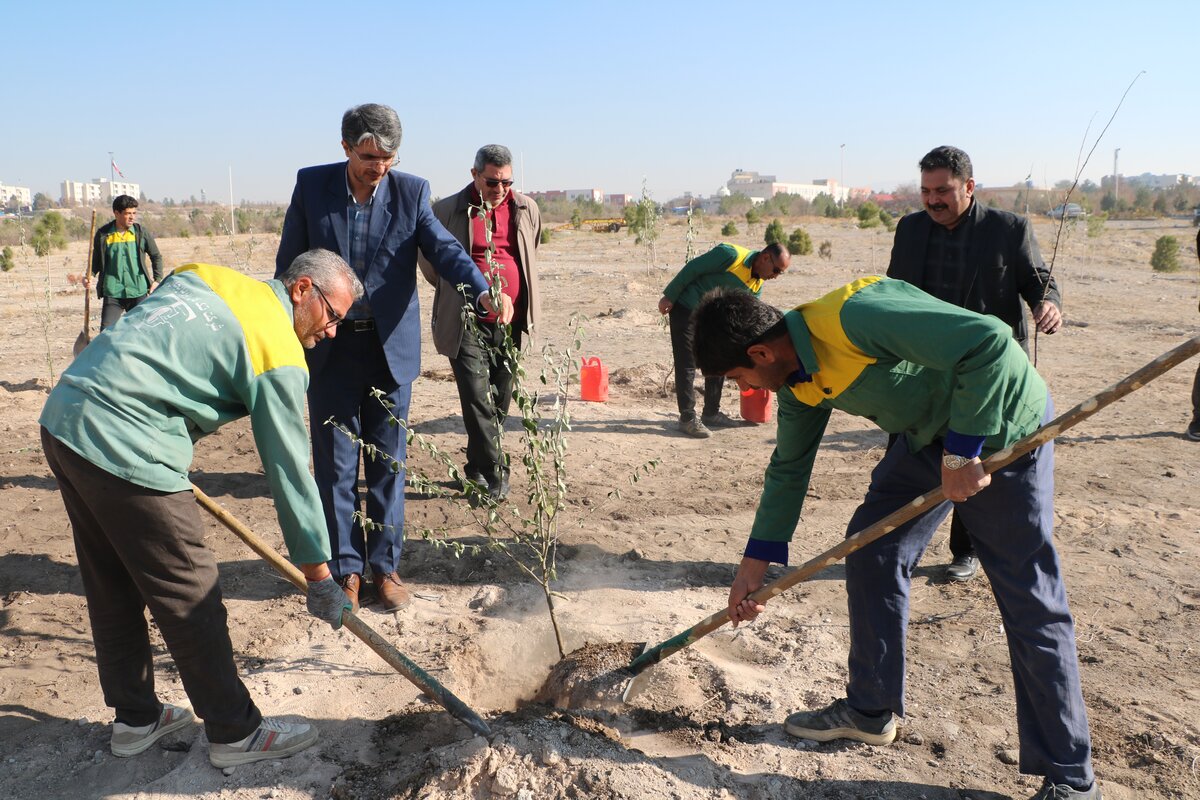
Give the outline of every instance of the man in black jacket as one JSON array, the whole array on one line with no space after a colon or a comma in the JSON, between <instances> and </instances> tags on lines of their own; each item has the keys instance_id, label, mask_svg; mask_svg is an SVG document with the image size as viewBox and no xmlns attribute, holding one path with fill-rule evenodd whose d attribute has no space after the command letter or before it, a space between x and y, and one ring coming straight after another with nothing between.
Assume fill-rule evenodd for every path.
<instances>
[{"instance_id":1,"label":"man in black jacket","mask_svg":"<svg viewBox=\"0 0 1200 800\"><path fill-rule=\"evenodd\" d=\"M1055 282L1042 259L1027 218L982 206L974 200L973 168L967 153L955 147L939 146L920 160L922 200L926 210L907 215L898 223L887 276L906 281L943 300L974 311L998 317L1009 325L1016 340L1028 354L1028 332L1023 302L1030 308L1037 331L1051 335L1061 327L1061 298ZM958 582L972 579L980 566L966 529L956 514L952 519L950 539L952 561L947 570L947 577Z\"/></svg>"},{"instance_id":2,"label":"man in black jacket","mask_svg":"<svg viewBox=\"0 0 1200 800\"><path fill-rule=\"evenodd\" d=\"M97 275L97 296L103 299L100 329L104 330L112 325L126 312L144 300L163 278L163 261L153 237L136 222L138 201L130 195L120 195L113 200L114 221L103 226L96 233L89 273L84 280L85 291L90 288L90 275ZM148 255L150 266L145 263Z\"/></svg>"}]
</instances>

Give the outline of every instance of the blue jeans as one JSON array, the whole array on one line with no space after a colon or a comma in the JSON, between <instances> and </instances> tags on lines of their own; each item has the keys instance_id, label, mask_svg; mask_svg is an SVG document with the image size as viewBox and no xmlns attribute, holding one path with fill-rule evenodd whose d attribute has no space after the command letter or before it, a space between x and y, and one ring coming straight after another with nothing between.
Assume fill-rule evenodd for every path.
<instances>
[{"instance_id":1,"label":"blue jeans","mask_svg":"<svg viewBox=\"0 0 1200 800\"><path fill-rule=\"evenodd\" d=\"M331 342L332 353L308 391L315 477L325 513L331 545L330 569L336 579L352 573L365 573L367 564L375 575L385 575L398 569L403 541L406 441L403 427L389 424L389 412L371 392L376 387L384 392L392 415L407 421L411 396L411 384L397 384L393 379L376 331L355 332L346 324ZM363 456L362 447L326 421L331 417L365 442L401 463L397 472L388 458ZM363 511L374 524L366 532L354 512ZM366 486L365 499L359 493L360 464Z\"/></svg>"},{"instance_id":2,"label":"blue jeans","mask_svg":"<svg viewBox=\"0 0 1200 800\"><path fill-rule=\"evenodd\" d=\"M1073 624L1053 540L1053 445L1052 441L992 474L991 485L965 502L956 505L991 584L1004 626L1013 671L1021 771L1084 787L1093 781L1088 723L1080 683ZM935 530L952 507L948 501L849 556L846 566L851 641L847 698L859 710L904 712L905 650L911 576ZM899 437L873 472L868 493L849 523L848 534L860 531L940 484L942 443L938 442L912 454L904 437ZM1053 416L1052 404L1048 402L1044 422Z\"/></svg>"}]
</instances>

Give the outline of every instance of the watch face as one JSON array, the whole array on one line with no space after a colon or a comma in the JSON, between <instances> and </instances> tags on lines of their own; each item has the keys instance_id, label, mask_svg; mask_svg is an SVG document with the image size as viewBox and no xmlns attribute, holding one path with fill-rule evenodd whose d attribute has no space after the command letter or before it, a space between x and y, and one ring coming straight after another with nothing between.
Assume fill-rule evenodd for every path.
<instances>
[{"instance_id":1,"label":"watch face","mask_svg":"<svg viewBox=\"0 0 1200 800\"><path fill-rule=\"evenodd\" d=\"M972 458L949 454L943 455L943 463L948 469L955 470L960 468L971 462Z\"/></svg>"}]
</instances>

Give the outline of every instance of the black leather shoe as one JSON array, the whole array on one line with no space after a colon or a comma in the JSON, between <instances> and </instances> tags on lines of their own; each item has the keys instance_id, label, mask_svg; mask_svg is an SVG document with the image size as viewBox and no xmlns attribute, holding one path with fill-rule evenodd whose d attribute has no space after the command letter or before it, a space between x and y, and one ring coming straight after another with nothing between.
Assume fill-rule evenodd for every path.
<instances>
[{"instance_id":1,"label":"black leather shoe","mask_svg":"<svg viewBox=\"0 0 1200 800\"><path fill-rule=\"evenodd\" d=\"M502 502L507 499L510 491L510 483L509 478L506 474L500 480L490 483L488 493L491 498L497 502Z\"/></svg>"},{"instance_id":2,"label":"black leather shoe","mask_svg":"<svg viewBox=\"0 0 1200 800\"><path fill-rule=\"evenodd\" d=\"M951 563L946 569L946 578L951 581L962 582L971 580L976 574L979 568L979 561L976 556L963 556L955 557Z\"/></svg>"}]
</instances>

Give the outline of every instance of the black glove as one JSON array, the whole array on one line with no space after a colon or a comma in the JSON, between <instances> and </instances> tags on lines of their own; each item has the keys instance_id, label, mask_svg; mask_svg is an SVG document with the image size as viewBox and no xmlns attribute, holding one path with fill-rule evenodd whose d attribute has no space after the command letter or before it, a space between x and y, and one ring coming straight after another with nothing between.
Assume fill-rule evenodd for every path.
<instances>
[{"instance_id":1,"label":"black glove","mask_svg":"<svg viewBox=\"0 0 1200 800\"><path fill-rule=\"evenodd\" d=\"M309 581L306 605L310 614L319 619L328 622L335 631L341 627L343 611L352 609L351 603L337 582L331 576L319 581Z\"/></svg>"}]
</instances>

